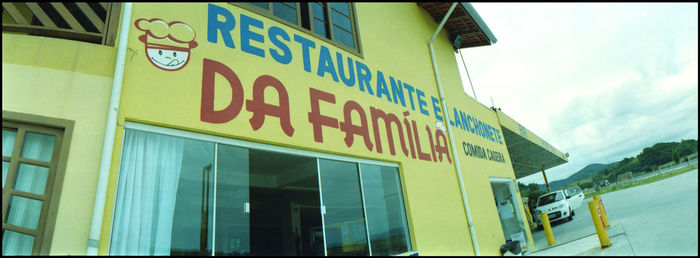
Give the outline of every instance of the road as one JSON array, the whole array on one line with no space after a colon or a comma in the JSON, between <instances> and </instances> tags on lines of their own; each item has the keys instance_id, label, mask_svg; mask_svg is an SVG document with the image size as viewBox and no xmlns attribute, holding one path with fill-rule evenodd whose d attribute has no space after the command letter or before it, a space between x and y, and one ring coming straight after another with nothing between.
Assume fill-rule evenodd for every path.
<instances>
[{"instance_id":1,"label":"road","mask_svg":"<svg viewBox=\"0 0 700 258\"><path fill-rule=\"evenodd\" d=\"M686 173L652 183L605 194L601 196L607 212L609 220L614 227L621 227L627 236L634 254L645 256L687 255L698 256L698 173L697 169ZM552 230L557 245L579 239L594 234L595 230L587 205L591 198L587 198L581 207L575 210L575 216L573 221L553 224ZM535 251L542 250L548 247L544 231L540 230L532 233L535 244Z\"/></svg>"}]
</instances>

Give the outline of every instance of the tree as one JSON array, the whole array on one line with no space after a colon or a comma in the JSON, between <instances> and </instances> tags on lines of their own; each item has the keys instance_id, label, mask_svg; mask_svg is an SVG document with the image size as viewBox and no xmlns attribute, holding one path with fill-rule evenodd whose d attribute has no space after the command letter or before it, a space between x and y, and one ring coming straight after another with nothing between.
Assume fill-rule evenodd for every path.
<instances>
[{"instance_id":1,"label":"tree","mask_svg":"<svg viewBox=\"0 0 700 258\"><path fill-rule=\"evenodd\" d=\"M591 181L587 182L585 182L580 184L580 188L585 189L589 188L593 186L593 182Z\"/></svg>"},{"instance_id":2,"label":"tree","mask_svg":"<svg viewBox=\"0 0 700 258\"><path fill-rule=\"evenodd\" d=\"M674 149L672 154L672 158L674 162L674 164L678 164L679 162L679 154L677 150L675 149Z\"/></svg>"}]
</instances>

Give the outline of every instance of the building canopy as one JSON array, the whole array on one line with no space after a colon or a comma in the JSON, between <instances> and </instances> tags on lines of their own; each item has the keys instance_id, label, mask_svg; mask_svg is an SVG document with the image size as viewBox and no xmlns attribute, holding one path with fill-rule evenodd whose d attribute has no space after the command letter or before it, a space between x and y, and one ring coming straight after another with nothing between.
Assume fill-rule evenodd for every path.
<instances>
[{"instance_id":1,"label":"building canopy","mask_svg":"<svg viewBox=\"0 0 700 258\"><path fill-rule=\"evenodd\" d=\"M543 169L548 169L568 162L568 154L563 153L523 126L504 113L500 109L496 111L501 126L516 178L521 178L539 172Z\"/></svg>"},{"instance_id":2,"label":"building canopy","mask_svg":"<svg viewBox=\"0 0 700 258\"><path fill-rule=\"evenodd\" d=\"M499 110L496 110L516 177L521 178L539 172L543 169L548 169L568 162L568 155L561 152L520 124ZM496 43L497 39L470 3L464 2L459 2L445 23L444 27L448 33L454 48L458 49L492 45ZM436 23L440 22L448 12L453 2L418 2L419 6L432 16Z\"/></svg>"}]
</instances>

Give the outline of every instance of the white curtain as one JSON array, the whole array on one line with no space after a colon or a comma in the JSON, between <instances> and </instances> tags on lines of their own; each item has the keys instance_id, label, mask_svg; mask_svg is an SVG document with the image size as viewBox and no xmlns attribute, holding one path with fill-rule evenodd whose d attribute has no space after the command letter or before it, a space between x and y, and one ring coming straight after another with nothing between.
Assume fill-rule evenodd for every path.
<instances>
[{"instance_id":1,"label":"white curtain","mask_svg":"<svg viewBox=\"0 0 700 258\"><path fill-rule=\"evenodd\" d=\"M11 157L16 137L16 132L9 131L3 130L2 133L2 155L7 157ZM4 188L9 166L9 162L4 162L3 160L2 169L3 169L2 173L2 184L3 188Z\"/></svg>"},{"instance_id":2,"label":"white curtain","mask_svg":"<svg viewBox=\"0 0 700 258\"><path fill-rule=\"evenodd\" d=\"M124 143L118 184L110 251L110 255L170 255L172 225L178 185L182 161L184 142L183 138L127 129Z\"/></svg>"},{"instance_id":3,"label":"white curtain","mask_svg":"<svg viewBox=\"0 0 700 258\"><path fill-rule=\"evenodd\" d=\"M8 157L10 157L12 153L15 141L16 136L16 132L9 131L3 130L2 133L2 155Z\"/></svg>"},{"instance_id":4,"label":"white curtain","mask_svg":"<svg viewBox=\"0 0 700 258\"><path fill-rule=\"evenodd\" d=\"M7 223L34 230L36 230L39 222L41 211L43 205L42 201L16 196L11 196L10 201L9 210L7 216ZM14 186L14 189L18 190L42 195L45 191L49 170L47 167L43 167L20 163L18 169ZM55 136L26 132L24 142L22 149L21 156L26 158L50 162L56 139ZM33 247L34 237L14 232L9 234L6 232L3 237L3 255L30 255ZM6 135L3 131L3 153L5 153L5 145ZM11 153L11 146L7 150ZM6 175L3 173L3 181Z\"/></svg>"}]
</instances>

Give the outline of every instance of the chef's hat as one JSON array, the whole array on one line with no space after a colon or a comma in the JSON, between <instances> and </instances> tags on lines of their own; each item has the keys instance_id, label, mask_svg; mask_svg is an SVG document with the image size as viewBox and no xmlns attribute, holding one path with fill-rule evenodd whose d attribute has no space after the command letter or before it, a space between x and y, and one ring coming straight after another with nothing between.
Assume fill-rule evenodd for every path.
<instances>
[{"instance_id":1,"label":"chef's hat","mask_svg":"<svg viewBox=\"0 0 700 258\"><path fill-rule=\"evenodd\" d=\"M140 40L148 45L166 47L172 47L177 49L182 48L188 49L196 47L197 44L194 40L196 35L193 29L185 23L178 21L167 23L159 18L155 18L148 20L142 18L136 20L135 23L136 28L147 33L139 38Z\"/></svg>"}]
</instances>

